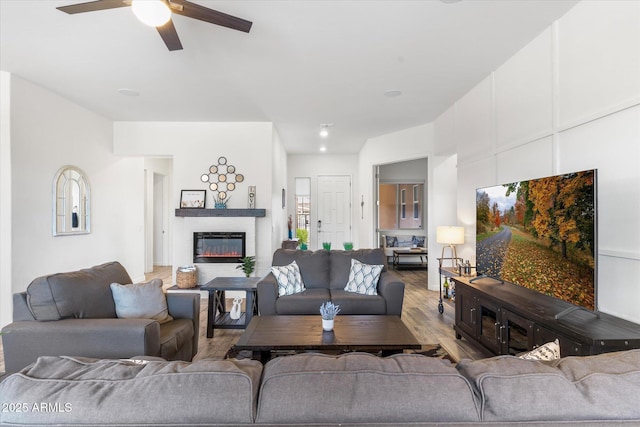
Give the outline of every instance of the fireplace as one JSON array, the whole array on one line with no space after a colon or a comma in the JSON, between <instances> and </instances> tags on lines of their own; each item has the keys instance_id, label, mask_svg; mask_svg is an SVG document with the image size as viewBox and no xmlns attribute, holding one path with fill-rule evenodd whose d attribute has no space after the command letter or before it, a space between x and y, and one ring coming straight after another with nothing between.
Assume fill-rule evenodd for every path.
<instances>
[{"instance_id":1,"label":"fireplace","mask_svg":"<svg viewBox=\"0 0 640 427\"><path fill-rule=\"evenodd\" d=\"M193 263L237 263L246 256L246 251L245 232L194 232L193 241Z\"/></svg>"}]
</instances>

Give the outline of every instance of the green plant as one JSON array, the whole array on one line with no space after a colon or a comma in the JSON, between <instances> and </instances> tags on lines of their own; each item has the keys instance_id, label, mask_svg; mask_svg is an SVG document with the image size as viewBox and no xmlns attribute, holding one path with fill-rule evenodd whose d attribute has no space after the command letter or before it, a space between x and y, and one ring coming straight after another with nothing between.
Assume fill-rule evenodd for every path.
<instances>
[{"instance_id":1,"label":"green plant","mask_svg":"<svg viewBox=\"0 0 640 427\"><path fill-rule=\"evenodd\" d=\"M323 320L331 320L335 318L335 316L339 313L340 309L339 310L339 305L334 305L331 301L327 301L320 306L320 312Z\"/></svg>"},{"instance_id":2,"label":"green plant","mask_svg":"<svg viewBox=\"0 0 640 427\"><path fill-rule=\"evenodd\" d=\"M236 267L236 269L240 269L244 272L246 277L250 277L251 273L255 270L255 265L256 261L254 256L246 256L248 257L241 258L239 262L241 263Z\"/></svg>"},{"instance_id":3,"label":"green plant","mask_svg":"<svg viewBox=\"0 0 640 427\"><path fill-rule=\"evenodd\" d=\"M353 250L353 243L351 242L344 242L343 245L345 250L348 251Z\"/></svg>"},{"instance_id":4,"label":"green plant","mask_svg":"<svg viewBox=\"0 0 640 427\"><path fill-rule=\"evenodd\" d=\"M308 230L304 229L296 229L296 237L297 237L300 244L305 243L305 244L308 243Z\"/></svg>"},{"instance_id":5,"label":"green plant","mask_svg":"<svg viewBox=\"0 0 640 427\"><path fill-rule=\"evenodd\" d=\"M331 249L331 242L323 242L323 249L327 250L328 251L332 250Z\"/></svg>"}]
</instances>

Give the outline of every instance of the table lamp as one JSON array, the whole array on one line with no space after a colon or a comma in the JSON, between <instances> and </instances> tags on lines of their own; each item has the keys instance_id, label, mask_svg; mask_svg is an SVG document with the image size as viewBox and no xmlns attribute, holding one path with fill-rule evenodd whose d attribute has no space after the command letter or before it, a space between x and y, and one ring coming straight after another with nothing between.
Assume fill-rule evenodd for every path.
<instances>
[{"instance_id":1,"label":"table lamp","mask_svg":"<svg viewBox=\"0 0 640 427\"><path fill-rule=\"evenodd\" d=\"M442 249L442 253L441 258L444 258L445 248L449 247L450 251L451 251L452 265L454 265L457 254L455 245L464 243L464 227L456 226L437 226L436 237L437 243L445 245Z\"/></svg>"}]
</instances>

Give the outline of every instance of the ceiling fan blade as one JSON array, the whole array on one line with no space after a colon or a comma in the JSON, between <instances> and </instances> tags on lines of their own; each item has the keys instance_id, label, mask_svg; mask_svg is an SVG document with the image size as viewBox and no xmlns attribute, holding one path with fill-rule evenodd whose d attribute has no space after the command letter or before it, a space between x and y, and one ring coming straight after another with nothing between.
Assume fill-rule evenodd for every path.
<instances>
[{"instance_id":1,"label":"ceiling fan blade","mask_svg":"<svg viewBox=\"0 0 640 427\"><path fill-rule=\"evenodd\" d=\"M98 0L90 2L75 4L73 5L57 7L58 10L71 14L111 9L115 8L126 7L131 5L131 1L123 0Z\"/></svg>"},{"instance_id":2,"label":"ceiling fan blade","mask_svg":"<svg viewBox=\"0 0 640 427\"><path fill-rule=\"evenodd\" d=\"M156 27L159 33L166 45L169 51L179 50L183 49L182 45L174 25L171 18L167 23L160 27Z\"/></svg>"},{"instance_id":3,"label":"ceiling fan blade","mask_svg":"<svg viewBox=\"0 0 640 427\"><path fill-rule=\"evenodd\" d=\"M169 4L173 13L184 16L236 30L249 33L252 25L252 22L230 15L192 3L186 0L170 0ZM180 7L171 7L173 5L177 5Z\"/></svg>"}]
</instances>

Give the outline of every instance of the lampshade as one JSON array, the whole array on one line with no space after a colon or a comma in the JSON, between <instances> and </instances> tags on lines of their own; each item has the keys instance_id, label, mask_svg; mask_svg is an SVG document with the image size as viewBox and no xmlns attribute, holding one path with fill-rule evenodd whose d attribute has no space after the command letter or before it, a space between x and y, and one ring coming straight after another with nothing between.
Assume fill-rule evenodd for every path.
<instances>
[{"instance_id":1,"label":"lampshade","mask_svg":"<svg viewBox=\"0 0 640 427\"><path fill-rule=\"evenodd\" d=\"M134 15L142 22L147 25L155 27L159 27L168 22L171 17L171 11L165 2L161 0L134 0L131 5Z\"/></svg>"},{"instance_id":2,"label":"lampshade","mask_svg":"<svg viewBox=\"0 0 640 427\"><path fill-rule=\"evenodd\" d=\"M464 244L464 227L454 226L438 226L436 233L436 239L437 243L451 245L460 244Z\"/></svg>"}]
</instances>

